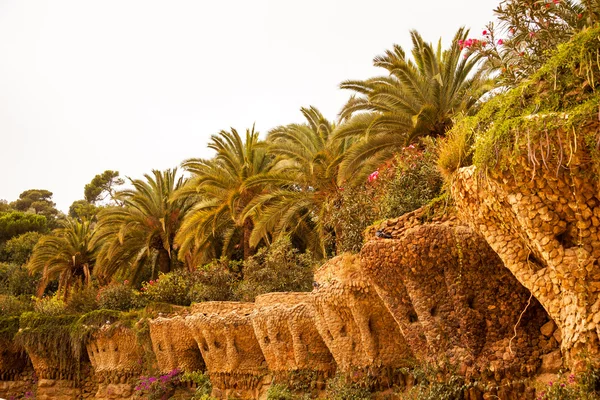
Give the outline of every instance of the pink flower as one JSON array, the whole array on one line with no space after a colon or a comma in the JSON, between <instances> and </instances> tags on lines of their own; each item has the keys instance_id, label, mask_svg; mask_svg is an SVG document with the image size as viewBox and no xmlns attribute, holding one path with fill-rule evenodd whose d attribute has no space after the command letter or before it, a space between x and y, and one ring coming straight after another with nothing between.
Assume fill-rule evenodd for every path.
<instances>
[{"instance_id":1,"label":"pink flower","mask_svg":"<svg viewBox=\"0 0 600 400\"><path fill-rule=\"evenodd\" d=\"M127 281L126 279L124 282L125 285L128 285L129 283L128 279Z\"/></svg>"},{"instance_id":2,"label":"pink flower","mask_svg":"<svg viewBox=\"0 0 600 400\"><path fill-rule=\"evenodd\" d=\"M560 2L560 0L553 0L554 4L559 4Z\"/></svg>"},{"instance_id":3,"label":"pink flower","mask_svg":"<svg viewBox=\"0 0 600 400\"><path fill-rule=\"evenodd\" d=\"M504 41L503 43L503 39L499 39L497 42L498 45L503 45Z\"/></svg>"},{"instance_id":4,"label":"pink flower","mask_svg":"<svg viewBox=\"0 0 600 400\"><path fill-rule=\"evenodd\" d=\"M535 36L535 32L529 32L529 36L532 37L534 37Z\"/></svg>"},{"instance_id":5,"label":"pink flower","mask_svg":"<svg viewBox=\"0 0 600 400\"><path fill-rule=\"evenodd\" d=\"M372 182L377 179L379 175L379 171L375 171L369 175L368 178L368 182Z\"/></svg>"},{"instance_id":6,"label":"pink flower","mask_svg":"<svg viewBox=\"0 0 600 400\"><path fill-rule=\"evenodd\" d=\"M485 36L486 35L488 35L488 31L486 30L485 30L481 33Z\"/></svg>"}]
</instances>

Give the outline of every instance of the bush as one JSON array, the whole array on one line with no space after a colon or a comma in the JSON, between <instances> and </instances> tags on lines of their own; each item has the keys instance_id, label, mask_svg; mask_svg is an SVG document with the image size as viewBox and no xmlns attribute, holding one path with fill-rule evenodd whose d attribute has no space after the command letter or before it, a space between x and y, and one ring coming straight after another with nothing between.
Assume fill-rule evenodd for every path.
<instances>
[{"instance_id":1,"label":"bush","mask_svg":"<svg viewBox=\"0 0 600 400\"><path fill-rule=\"evenodd\" d=\"M166 274L160 273L158 279L144 282L141 289L145 296L149 301L167 303L176 305L187 306L191 305L190 295L190 291L194 283L194 276L187 271L183 270L178 270Z\"/></svg>"},{"instance_id":2,"label":"bush","mask_svg":"<svg viewBox=\"0 0 600 400\"><path fill-rule=\"evenodd\" d=\"M587 400L598 399L600 394L600 371L591 368L578 376L571 374L567 376L561 375L557 381L553 382L549 382L547 387L537 391L538 393L536 400Z\"/></svg>"},{"instance_id":3,"label":"bush","mask_svg":"<svg viewBox=\"0 0 600 400\"><path fill-rule=\"evenodd\" d=\"M17 316L24 312L33 310L33 306L31 302L12 296L8 295L0 295L0 316Z\"/></svg>"},{"instance_id":4,"label":"bush","mask_svg":"<svg viewBox=\"0 0 600 400\"><path fill-rule=\"evenodd\" d=\"M181 380L183 382L193 382L196 386L196 391L190 400L211 400L213 399L210 395L212 391L212 385L208 375L200 371L193 372L188 372L182 375Z\"/></svg>"},{"instance_id":5,"label":"bush","mask_svg":"<svg viewBox=\"0 0 600 400\"><path fill-rule=\"evenodd\" d=\"M194 284L190 290L190 299L192 302L215 301L227 301L236 300L235 288L239 281L239 273L242 263L238 261L231 261L225 257L198 268L194 273Z\"/></svg>"},{"instance_id":6,"label":"bush","mask_svg":"<svg viewBox=\"0 0 600 400\"><path fill-rule=\"evenodd\" d=\"M295 397L288 387L284 385L280 384L274 384L269 387L267 394L267 400L295 400Z\"/></svg>"},{"instance_id":7,"label":"bush","mask_svg":"<svg viewBox=\"0 0 600 400\"><path fill-rule=\"evenodd\" d=\"M89 286L82 288L77 288L71 292L67 301L66 307L67 311L75 313L86 313L98 309L98 290L93 286Z\"/></svg>"},{"instance_id":8,"label":"bush","mask_svg":"<svg viewBox=\"0 0 600 400\"><path fill-rule=\"evenodd\" d=\"M37 232L28 232L12 238L6 242L0 254L0 258L4 261L11 262L20 265L25 264L30 256L36 244L43 235Z\"/></svg>"},{"instance_id":9,"label":"bush","mask_svg":"<svg viewBox=\"0 0 600 400\"><path fill-rule=\"evenodd\" d=\"M396 156L396 161L395 173L385 185L381 201L381 218L394 218L415 210L425 205L435 198L439 196L442 190L443 179L437 167L437 159L435 149L436 144L431 140L426 140L418 146L411 145L405 148L402 153Z\"/></svg>"},{"instance_id":10,"label":"bush","mask_svg":"<svg viewBox=\"0 0 600 400\"><path fill-rule=\"evenodd\" d=\"M356 253L360 251L363 243L363 231L380 217L380 206L377 200L377 182L370 182L365 185L354 187L345 188L338 193L335 197L331 199L328 207L328 211L325 216L327 225L331 227L335 233L333 239L334 243L328 243L329 248L335 246L335 253L340 254L344 252L351 252Z\"/></svg>"},{"instance_id":11,"label":"bush","mask_svg":"<svg viewBox=\"0 0 600 400\"><path fill-rule=\"evenodd\" d=\"M244 301L254 301L255 297L261 294L273 292L300 292L312 290L314 259L309 252L301 254L293 247L289 238L285 237L272 243L270 247L261 249L253 256L244 261L244 278L236 288L236 296Z\"/></svg>"},{"instance_id":12,"label":"bush","mask_svg":"<svg viewBox=\"0 0 600 400\"><path fill-rule=\"evenodd\" d=\"M141 376L139 382L136 386L135 389L140 398L151 400L158 400L169 399L174 394L176 387L181 383L181 372L178 368L166 374L155 377L156 376Z\"/></svg>"},{"instance_id":13,"label":"bush","mask_svg":"<svg viewBox=\"0 0 600 400\"><path fill-rule=\"evenodd\" d=\"M30 276L26 268L23 266L11 263L0 263L0 294L3 294L15 296L30 296L35 294L38 283L41 276L39 273L32 276Z\"/></svg>"},{"instance_id":14,"label":"bush","mask_svg":"<svg viewBox=\"0 0 600 400\"><path fill-rule=\"evenodd\" d=\"M57 295L53 295L55 296L44 297L40 299L34 299L34 311L39 314L45 316L56 316L63 315L66 310L66 303Z\"/></svg>"},{"instance_id":15,"label":"bush","mask_svg":"<svg viewBox=\"0 0 600 400\"><path fill-rule=\"evenodd\" d=\"M97 300L99 308L123 311L127 311L132 309L145 307L145 299L140 294L125 283L114 283L100 289L97 295Z\"/></svg>"},{"instance_id":16,"label":"bush","mask_svg":"<svg viewBox=\"0 0 600 400\"><path fill-rule=\"evenodd\" d=\"M358 383L352 382L342 375L338 374L327 382L327 399L334 400L362 400L371 399L371 393L365 388L360 386Z\"/></svg>"},{"instance_id":17,"label":"bush","mask_svg":"<svg viewBox=\"0 0 600 400\"><path fill-rule=\"evenodd\" d=\"M475 139L475 128L473 124L474 119L464 118L457 122L448 133L446 138L440 139L439 143L439 156L437 164L442 173L447 177L451 175L457 170L462 167L467 166L472 164L473 154L473 146Z\"/></svg>"}]
</instances>

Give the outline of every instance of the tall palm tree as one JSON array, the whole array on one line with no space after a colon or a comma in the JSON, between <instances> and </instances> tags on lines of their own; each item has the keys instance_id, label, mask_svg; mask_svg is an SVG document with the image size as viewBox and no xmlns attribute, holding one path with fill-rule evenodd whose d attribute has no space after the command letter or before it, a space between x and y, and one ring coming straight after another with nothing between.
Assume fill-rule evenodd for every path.
<instances>
[{"instance_id":1,"label":"tall palm tree","mask_svg":"<svg viewBox=\"0 0 600 400\"><path fill-rule=\"evenodd\" d=\"M191 254L198 256L200 260L223 255L231 256L237 248L243 250L244 258L249 257L253 251L250 241L250 234L253 228L252 219L242 217L242 212L251 199L262 190L258 185L248 189L244 183L251 177L264 172L269 168L270 160L263 142L259 142L259 133L253 129L246 129L245 141L234 128L211 136L209 147L217 153L213 159L190 159L183 162L182 166L191 173L192 177L186 186L178 193L177 198L185 198L194 197L197 201L184 221L178 234L175 239L180 247L180 257L186 257Z\"/></svg>"},{"instance_id":2,"label":"tall palm tree","mask_svg":"<svg viewBox=\"0 0 600 400\"><path fill-rule=\"evenodd\" d=\"M70 218L59 221L60 227L56 229L49 235L42 237L36 245L28 262L27 267L31 273L42 272L42 277L38 289L38 295L42 294L50 281L54 279L58 279L60 293L66 298L71 287L79 282L89 285L101 242L95 239L96 230L91 222L84 219L80 221Z\"/></svg>"},{"instance_id":3,"label":"tall palm tree","mask_svg":"<svg viewBox=\"0 0 600 400\"><path fill-rule=\"evenodd\" d=\"M374 65L386 69L390 75L356 81L350 80L342 83L340 88L354 90L359 95L351 97L342 110L340 118L343 122L334 134L336 138L360 137L348 152L341 165L342 170L341 179L362 179L400 148L416 141L421 136L443 136L452 124L452 116L458 113L470 113L481 97L490 87L483 73L477 70L478 56L471 54L461 55L462 51L459 41L467 38L468 31L461 28L457 32L449 49L442 51L440 39L436 48L425 40L415 31L411 31L413 47L411 61L400 46L395 45L393 49L374 59Z\"/></svg>"},{"instance_id":4,"label":"tall palm tree","mask_svg":"<svg viewBox=\"0 0 600 400\"><path fill-rule=\"evenodd\" d=\"M255 224L250 240L251 245L255 245L262 239L277 239L283 235L294 234L305 241L306 246L319 256L325 256L326 252L325 244L327 235L324 214L329 203L328 199L340 189L337 183L339 164L350 140L334 140L333 135L335 125L327 120L315 107L300 109L307 122L303 124L292 124L278 127L269 132L267 139L269 144L268 151L276 157L274 165L268 172L249 179L246 184L248 188L269 186L269 190L253 199L245 209L245 218L252 217Z\"/></svg>"},{"instance_id":5,"label":"tall palm tree","mask_svg":"<svg viewBox=\"0 0 600 400\"><path fill-rule=\"evenodd\" d=\"M171 201L172 194L186 183L183 177L176 178L177 169L162 171L153 170L152 175L144 174L145 180L129 179L133 189L119 191L115 196L123 206L112 207L102 210L98 215L98 231L94 240L104 243L98 257L97 275L103 279L108 279L118 272L126 273L132 280L137 280L144 266L150 265L154 275L159 271L165 273L169 272L178 266L177 250L174 244L174 238L190 205L186 199L182 199Z\"/></svg>"}]
</instances>

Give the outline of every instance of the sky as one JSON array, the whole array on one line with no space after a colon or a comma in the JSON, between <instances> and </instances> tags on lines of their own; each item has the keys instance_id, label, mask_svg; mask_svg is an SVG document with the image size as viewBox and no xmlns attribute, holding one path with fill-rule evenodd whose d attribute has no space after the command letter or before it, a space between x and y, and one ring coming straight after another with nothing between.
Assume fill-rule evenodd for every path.
<instances>
[{"instance_id":1,"label":"sky","mask_svg":"<svg viewBox=\"0 0 600 400\"><path fill-rule=\"evenodd\" d=\"M449 43L458 28L465 25L478 38L500 0L444 1L338 0L173 0L169 1L141 0L0 0L0 199L15 200L22 191L33 188L50 190L59 209L65 212L73 201L83 198L83 187L96 175L108 169L120 171L121 176L139 178L155 169L174 168L188 158L210 158L212 154L206 147L211 135L232 127L242 132L254 124L263 137L272 127L303 121L299 109L313 104L333 121L351 93L339 89L339 83L348 79L365 79L383 73L372 65L372 59L396 43L410 50L410 30L417 29L427 41Z\"/></svg>"}]
</instances>

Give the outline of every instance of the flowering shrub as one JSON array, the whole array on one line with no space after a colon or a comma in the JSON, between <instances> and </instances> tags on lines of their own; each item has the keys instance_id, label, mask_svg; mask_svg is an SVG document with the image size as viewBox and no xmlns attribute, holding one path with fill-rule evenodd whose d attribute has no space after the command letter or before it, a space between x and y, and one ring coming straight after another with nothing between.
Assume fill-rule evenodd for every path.
<instances>
[{"instance_id":1,"label":"flowering shrub","mask_svg":"<svg viewBox=\"0 0 600 400\"><path fill-rule=\"evenodd\" d=\"M592 369L576 377L573 373L566 376L560 376L558 380L549 382L546 388L538 391L538 395L535 400L586 400L597 399L600 394L600 376L599 371Z\"/></svg>"},{"instance_id":2,"label":"flowering shrub","mask_svg":"<svg viewBox=\"0 0 600 400\"><path fill-rule=\"evenodd\" d=\"M152 400L166 400L170 398L181 381L181 371L178 369L174 369L168 373L157 377L153 376L141 376L139 382L135 387L136 397Z\"/></svg>"},{"instance_id":3,"label":"flowering shrub","mask_svg":"<svg viewBox=\"0 0 600 400\"><path fill-rule=\"evenodd\" d=\"M98 303L99 308L123 311L127 311L131 309L140 308L145 305L145 299L140 294L125 283L113 283L99 290L96 298Z\"/></svg>"},{"instance_id":4,"label":"flowering shrub","mask_svg":"<svg viewBox=\"0 0 600 400\"><path fill-rule=\"evenodd\" d=\"M151 301L186 306L190 305L191 301L189 293L194 283L194 276L185 270L179 270L166 274L161 273L157 279L144 282L141 290L146 298Z\"/></svg>"},{"instance_id":5,"label":"flowering shrub","mask_svg":"<svg viewBox=\"0 0 600 400\"><path fill-rule=\"evenodd\" d=\"M380 202L381 211L380 218L394 218L422 207L441 194L443 179L437 167L434 141L428 141L419 146L412 145L404 148L402 152L396 155L395 168L391 169L392 173L382 188L383 191Z\"/></svg>"},{"instance_id":6,"label":"flowering shrub","mask_svg":"<svg viewBox=\"0 0 600 400\"><path fill-rule=\"evenodd\" d=\"M586 26L590 26L597 22L600 9L596 2L575 2L567 0L508 0L501 3L495 11L496 18L500 21L499 25L489 24L482 33L481 37L469 39L459 44L467 51L466 57L471 52L477 53L485 59L487 68L500 72L499 80L502 85L513 86L530 76L542 66L560 43L566 42L576 33Z\"/></svg>"}]
</instances>

